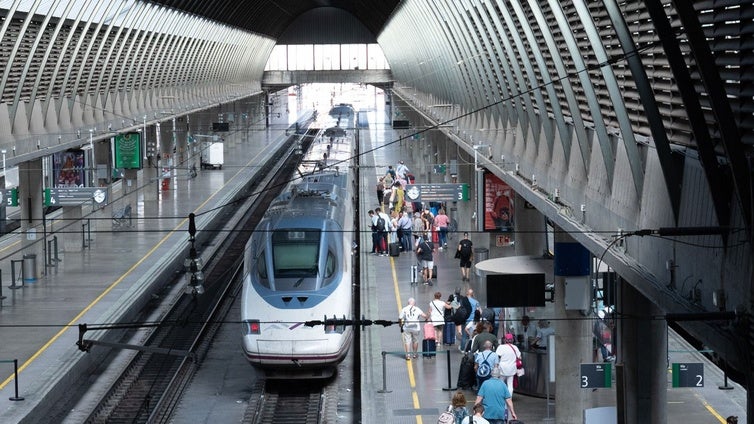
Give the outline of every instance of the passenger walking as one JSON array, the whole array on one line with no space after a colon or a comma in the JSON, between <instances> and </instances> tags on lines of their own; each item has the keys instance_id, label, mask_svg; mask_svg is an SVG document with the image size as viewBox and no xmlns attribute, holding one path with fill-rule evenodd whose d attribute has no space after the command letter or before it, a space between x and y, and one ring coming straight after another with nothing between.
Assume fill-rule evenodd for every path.
<instances>
[{"instance_id":1,"label":"passenger walking","mask_svg":"<svg viewBox=\"0 0 754 424\"><path fill-rule=\"evenodd\" d=\"M477 404L473 406L473 416L469 417L465 417L460 424L490 424L490 421L489 421L483 417L485 410L484 406L481 404Z\"/></svg>"},{"instance_id":2,"label":"passenger walking","mask_svg":"<svg viewBox=\"0 0 754 424\"><path fill-rule=\"evenodd\" d=\"M463 239L459 243L457 249L457 257L460 261L460 266L462 277L462 281L470 281L469 277L470 269L472 265L473 257L473 244L469 237L468 232L463 232Z\"/></svg>"},{"instance_id":3,"label":"passenger walking","mask_svg":"<svg viewBox=\"0 0 754 424\"><path fill-rule=\"evenodd\" d=\"M420 238L417 242L416 254L421 266L425 285L432 285L433 269L434 265L433 256L434 247L432 242L425 236Z\"/></svg>"},{"instance_id":4,"label":"passenger walking","mask_svg":"<svg viewBox=\"0 0 754 424\"><path fill-rule=\"evenodd\" d=\"M424 209L421 216L424 224L424 229L423 233L431 233L432 230L433 232L434 217L430 210L428 209Z\"/></svg>"},{"instance_id":5,"label":"passenger walking","mask_svg":"<svg viewBox=\"0 0 754 424\"><path fill-rule=\"evenodd\" d=\"M410 172L409 168L405 165L403 160L400 160L396 168L396 172L397 178L401 179L402 180L407 180L408 174Z\"/></svg>"},{"instance_id":6,"label":"passenger walking","mask_svg":"<svg viewBox=\"0 0 754 424\"><path fill-rule=\"evenodd\" d=\"M418 358L418 345L421 331L420 318L426 319L427 315L419 308L415 304L415 298L409 298L406 305L401 311L399 317L403 341L404 347L406 354L406 360L410 360L412 356Z\"/></svg>"},{"instance_id":7,"label":"passenger walking","mask_svg":"<svg viewBox=\"0 0 754 424\"><path fill-rule=\"evenodd\" d=\"M389 175L391 184L392 184L393 181L395 181L397 175L392 165L389 165L385 175L386 179Z\"/></svg>"},{"instance_id":8,"label":"passenger walking","mask_svg":"<svg viewBox=\"0 0 754 424\"><path fill-rule=\"evenodd\" d=\"M474 297L474 293L473 289L469 288L466 293L466 298L468 301L468 316L466 317L465 326L473 325L475 314L479 308L479 303ZM470 336L467 331L462 331L461 344L461 349L465 349Z\"/></svg>"},{"instance_id":9,"label":"passenger walking","mask_svg":"<svg viewBox=\"0 0 754 424\"><path fill-rule=\"evenodd\" d=\"M412 221L409 213L405 211L400 211L400 217L398 221L398 232L402 251L407 252L411 251L413 246L412 231Z\"/></svg>"},{"instance_id":10,"label":"passenger walking","mask_svg":"<svg viewBox=\"0 0 754 424\"><path fill-rule=\"evenodd\" d=\"M491 378L492 370L498 366L499 359L495 351L493 351L493 343L489 341L485 341L482 348L484 349L474 354L475 364L475 368L477 379L477 387L481 387L484 382Z\"/></svg>"},{"instance_id":11,"label":"passenger walking","mask_svg":"<svg viewBox=\"0 0 754 424\"><path fill-rule=\"evenodd\" d=\"M375 208L375 213L374 224L378 235L380 254L383 256L387 256L388 252L388 233L389 229L390 217L386 214L379 208Z\"/></svg>"},{"instance_id":12,"label":"passenger walking","mask_svg":"<svg viewBox=\"0 0 754 424\"><path fill-rule=\"evenodd\" d=\"M390 210L392 205L391 206L390 201L392 194L392 188L394 181L390 175L388 174L382 178L383 182L384 189L383 196L383 201L381 205L382 209L386 211Z\"/></svg>"},{"instance_id":13,"label":"passenger walking","mask_svg":"<svg viewBox=\"0 0 754 424\"><path fill-rule=\"evenodd\" d=\"M377 183L376 187L376 191L378 203L380 205L382 205L384 200L384 192L385 188L384 183L384 178L380 178Z\"/></svg>"},{"instance_id":14,"label":"passenger walking","mask_svg":"<svg viewBox=\"0 0 754 424\"><path fill-rule=\"evenodd\" d=\"M484 343L488 341L492 343L493 350L498 347L498 342L496 337L492 332L492 324L487 321L482 321L479 325L481 326L475 337L473 338L470 352L475 353L480 350Z\"/></svg>"},{"instance_id":15,"label":"passenger walking","mask_svg":"<svg viewBox=\"0 0 754 424\"><path fill-rule=\"evenodd\" d=\"M605 319L606 315L604 311L600 310L593 326L593 334L595 343L600 352L602 360L606 362L611 361L615 359L607 347L611 340L611 334L609 326L606 324Z\"/></svg>"},{"instance_id":16,"label":"passenger walking","mask_svg":"<svg viewBox=\"0 0 754 424\"><path fill-rule=\"evenodd\" d=\"M379 239L378 234L375 223L375 214L373 210L368 210L369 222L369 226L371 230L372 240L372 245L371 254L376 255L380 253L379 244Z\"/></svg>"},{"instance_id":17,"label":"passenger walking","mask_svg":"<svg viewBox=\"0 0 754 424\"><path fill-rule=\"evenodd\" d=\"M443 339L443 330L445 323L445 310L453 309L452 308L449 303L442 300L442 295L439 291L434 293L434 299L429 303L430 320L434 328L435 334L435 340L442 341ZM442 347L442 343L438 343L439 345L438 351Z\"/></svg>"},{"instance_id":18,"label":"passenger walking","mask_svg":"<svg viewBox=\"0 0 754 424\"><path fill-rule=\"evenodd\" d=\"M505 383L499 379L500 375L499 368L492 371L492 377L484 382L479 388L475 404L482 404L485 409L485 418L492 424L506 424L506 408L509 412L507 418L515 420L518 418L514 410L511 395Z\"/></svg>"},{"instance_id":19,"label":"passenger walking","mask_svg":"<svg viewBox=\"0 0 754 424\"><path fill-rule=\"evenodd\" d=\"M438 213L438 214L434 219L434 224L439 230L439 236L440 248L447 248L447 238L448 226L450 221L448 216L445 213L444 209L441 208Z\"/></svg>"},{"instance_id":20,"label":"passenger walking","mask_svg":"<svg viewBox=\"0 0 754 424\"><path fill-rule=\"evenodd\" d=\"M414 216L412 226L412 233L414 240L413 239L414 245L418 240L418 239L424 232L424 224L420 212L414 212Z\"/></svg>"},{"instance_id":21,"label":"passenger walking","mask_svg":"<svg viewBox=\"0 0 754 424\"><path fill-rule=\"evenodd\" d=\"M451 402L451 407L450 411L454 416L455 420L455 424L461 424L465 417L466 419L469 415L466 405L467 401L463 392L458 389L453 396Z\"/></svg>"},{"instance_id":22,"label":"passenger walking","mask_svg":"<svg viewBox=\"0 0 754 424\"><path fill-rule=\"evenodd\" d=\"M396 181L393 186L393 189L391 195L391 201L394 212L399 212L403 210L404 204L405 193L400 181Z\"/></svg>"},{"instance_id":23,"label":"passenger walking","mask_svg":"<svg viewBox=\"0 0 754 424\"><path fill-rule=\"evenodd\" d=\"M398 235L398 213L394 211L390 211L390 243L395 243L400 241Z\"/></svg>"},{"instance_id":24,"label":"passenger walking","mask_svg":"<svg viewBox=\"0 0 754 424\"><path fill-rule=\"evenodd\" d=\"M503 337L503 342L497 348L496 352L500 359L499 366L501 374L500 378L504 380L511 395L513 394L514 388L514 377L518 372L517 361L521 359L521 354L518 348L514 343L514 338L512 334L508 333Z\"/></svg>"}]
</instances>

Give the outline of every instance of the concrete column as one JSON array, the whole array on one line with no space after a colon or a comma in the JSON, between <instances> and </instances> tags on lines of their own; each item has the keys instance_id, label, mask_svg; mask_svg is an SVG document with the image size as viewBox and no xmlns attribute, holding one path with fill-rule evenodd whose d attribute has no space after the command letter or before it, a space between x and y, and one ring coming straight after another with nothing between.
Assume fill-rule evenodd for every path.
<instances>
[{"instance_id":1,"label":"concrete column","mask_svg":"<svg viewBox=\"0 0 754 424\"><path fill-rule=\"evenodd\" d=\"M524 207L525 201L520 195L516 194L515 198L513 215L515 218L514 222L515 234L515 254L521 256L539 256L543 255L547 248L545 219L543 214L534 208L528 208Z\"/></svg>"},{"instance_id":2,"label":"concrete column","mask_svg":"<svg viewBox=\"0 0 754 424\"><path fill-rule=\"evenodd\" d=\"M172 121L165 121L155 125L157 139L158 141L157 146L159 157L157 174L158 178L157 185L159 192L163 192L173 189L174 182L172 178L172 167L174 166L173 141L173 125Z\"/></svg>"},{"instance_id":3,"label":"concrete column","mask_svg":"<svg viewBox=\"0 0 754 424\"><path fill-rule=\"evenodd\" d=\"M83 250L82 241L82 224L85 222L80 221L83 215L81 206L67 206L62 208L62 216L65 227L65 229L60 236L62 242L61 247L64 252L80 252Z\"/></svg>"},{"instance_id":4,"label":"concrete column","mask_svg":"<svg viewBox=\"0 0 754 424\"><path fill-rule=\"evenodd\" d=\"M181 175L181 171L185 170L187 173L191 166L189 160L190 153L188 149L187 140L187 128L184 117L176 119L176 124L175 141L176 145L175 162L178 175Z\"/></svg>"},{"instance_id":5,"label":"concrete column","mask_svg":"<svg viewBox=\"0 0 754 424\"><path fill-rule=\"evenodd\" d=\"M648 422L660 424L666 423L667 385L667 323L663 320L652 320L651 317L661 315L661 311L651 302L628 283L619 279L618 316L627 318L617 320L618 335L617 342L618 360L624 364L624 382L617 381L618 389L618 396L623 396L623 402L619 397L617 405L625 405L625 411L618 410L619 422L634 423ZM625 418L622 422L621 415Z\"/></svg>"},{"instance_id":6,"label":"concrete column","mask_svg":"<svg viewBox=\"0 0 754 424\"><path fill-rule=\"evenodd\" d=\"M42 158L38 158L18 165L19 175L19 205L21 209L21 225L23 254L37 254L36 264L37 270L37 275L42 275L44 270L44 236L45 232L43 216Z\"/></svg>"},{"instance_id":7,"label":"concrete column","mask_svg":"<svg viewBox=\"0 0 754 424\"><path fill-rule=\"evenodd\" d=\"M555 267L554 271L555 301L552 311L553 317L551 324L555 331L555 346L556 388L555 392L556 406L556 423L582 423L584 409L592 407L591 391L580 389L580 363L592 363L592 335L590 321L586 319L581 310L567 310L565 302L566 278L577 281L580 277L588 280L590 264L590 253L566 233L558 231L555 235Z\"/></svg>"}]
</instances>

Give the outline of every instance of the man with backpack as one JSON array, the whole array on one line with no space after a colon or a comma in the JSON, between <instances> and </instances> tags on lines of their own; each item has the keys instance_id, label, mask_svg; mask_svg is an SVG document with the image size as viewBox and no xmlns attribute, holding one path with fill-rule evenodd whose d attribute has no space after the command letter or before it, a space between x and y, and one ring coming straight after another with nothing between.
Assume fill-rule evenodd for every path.
<instances>
[{"instance_id":1,"label":"man with backpack","mask_svg":"<svg viewBox=\"0 0 754 424\"><path fill-rule=\"evenodd\" d=\"M464 231L463 238L459 243L457 249L457 253L456 257L460 260L460 265L462 276L462 281L470 281L469 278L470 269L472 264L473 256L473 244L469 238L469 233Z\"/></svg>"},{"instance_id":2,"label":"man with backpack","mask_svg":"<svg viewBox=\"0 0 754 424\"><path fill-rule=\"evenodd\" d=\"M432 285L433 269L434 265L433 256L434 247L432 242L426 237L420 237L417 242L416 254L421 266L425 285Z\"/></svg>"},{"instance_id":3,"label":"man with backpack","mask_svg":"<svg viewBox=\"0 0 754 424\"><path fill-rule=\"evenodd\" d=\"M378 238L379 244L380 255L384 256L388 256L388 224L390 220L389 216L383 212L382 212L381 208L375 208L374 227L378 234Z\"/></svg>"},{"instance_id":4,"label":"man with backpack","mask_svg":"<svg viewBox=\"0 0 754 424\"><path fill-rule=\"evenodd\" d=\"M463 314L467 314L462 323L459 316L457 320L454 315L454 321L457 325L461 325L461 344L459 350L464 351L470 338L470 333L465 329L473 322L476 311L479 309L479 302L474 297L474 293L473 289L469 288L466 293L466 296L458 296L461 306L458 311L463 310Z\"/></svg>"},{"instance_id":5,"label":"man with backpack","mask_svg":"<svg viewBox=\"0 0 754 424\"><path fill-rule=\"evenodd\" d=\"M409 298L406 305L401 311L399 317L404 347L406 354L406 360L410 360L412 356L418 359L418 343L421 330L420 319L425 320L428 316L420 308L416 307L414 298Z\"/></svg>"},{"instance_id":6,"label":"man with backpack","mask_svg":"<svg viewBox=\"0 0 754 424\"><path fill-rule=\"evenodd\" d=\"M477 380L477 387L479 388L486 381L491 378L492 371L498 364L499 358L493 348L493 343L489 340L484 342L483 349L474 355L475 361L475 368Z\"/></svg>"}]
</instances>

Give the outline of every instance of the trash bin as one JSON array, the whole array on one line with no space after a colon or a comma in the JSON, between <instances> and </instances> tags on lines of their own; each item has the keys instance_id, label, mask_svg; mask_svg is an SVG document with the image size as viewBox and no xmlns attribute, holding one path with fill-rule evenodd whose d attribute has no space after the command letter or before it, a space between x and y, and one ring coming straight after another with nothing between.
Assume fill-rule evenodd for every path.
<instances>
[{"instance_id":1,"label":"trash bin","mask_svg":"<svg viewBox=\"0 0 754 424\"><path fill-rule=\"evenodd\" d=\"M482 277L482 273L476 266L476 264L489 258L489 248L474 248L475 272L478 277Z\"/></svg>"},{"instance_id":2,"label":"trash bin","mask_svg":"<svg viewBox=\"0 0 754 424\"><path fill-rule=\"evenodd\" d=\"M27 254L23 255L22 274L22 278L24 283L29 283L36 282L38 277L37 273L36 254Z\"/></svg>"}]
</instances>

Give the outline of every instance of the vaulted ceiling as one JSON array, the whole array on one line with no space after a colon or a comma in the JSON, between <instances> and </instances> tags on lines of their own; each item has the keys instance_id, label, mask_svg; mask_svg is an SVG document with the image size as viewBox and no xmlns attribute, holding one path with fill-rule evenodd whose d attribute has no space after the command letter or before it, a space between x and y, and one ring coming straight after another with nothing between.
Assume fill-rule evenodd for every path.
<instances>
[{"instance_id":1,"label":"vaulted ceiling","mask_svg":"<svg viewBox=\"0 0 754 424\"><path fill-rule=\"evenodd\" d=\"M155 0L156 3L196 14L243 29L266 35L277 39L296 18L314 9L322 7L333 7L341 9L351 14L366 27L376 38L395 8L400 0L247 0Z\"/></svg>"}]
</instances>

